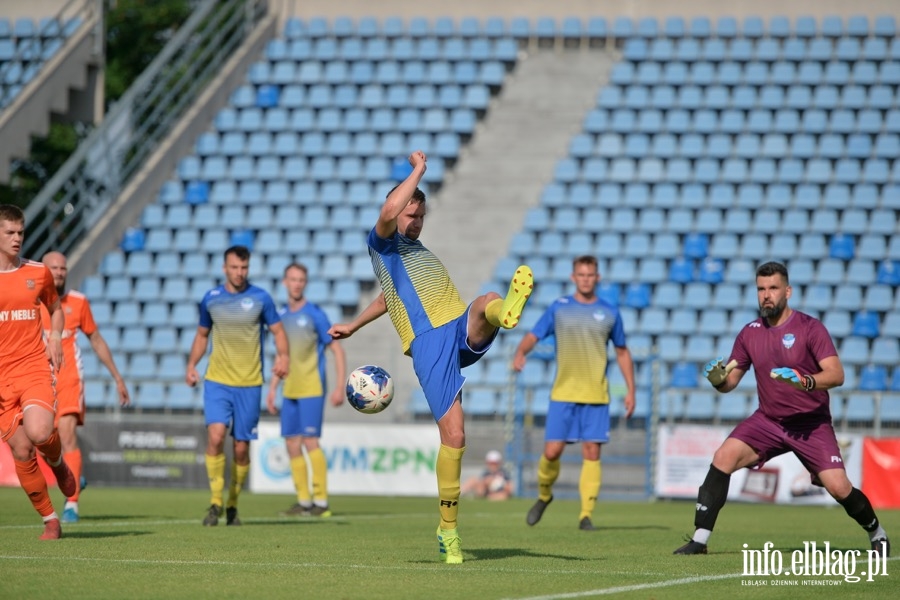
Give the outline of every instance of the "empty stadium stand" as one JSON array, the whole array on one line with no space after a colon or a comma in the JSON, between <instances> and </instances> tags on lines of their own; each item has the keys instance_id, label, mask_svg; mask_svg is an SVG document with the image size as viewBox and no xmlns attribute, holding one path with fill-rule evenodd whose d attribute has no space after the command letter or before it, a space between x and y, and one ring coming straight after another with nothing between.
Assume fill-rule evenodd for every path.
<instances>
[{"instance_id":1,"label":"empty stadium stand","mask_svg":"<svg viewBox=\"0 0 900 600\"><path fill-rule=\"evenodd\" d=\"M98 322L116 352L127 354L126 376L145 383L158 403L145 408L193 409L200 401L180 384L182 370L164 362L187 350L194 327L193 305L215 280L222 250L240 242L254 249L254 282L279 294L281 271L291 259L308 264L313 282L307 292L334 320L356 311L374 285L364 240L385 191L403 176L402 159L415 147L429 154L428 189L441 189L523 52L611 52L618 60L544 188L537 191L490 282L490 289L504 289L510 268L524 261L534 267L537 287L522 324L528 328L554 299L569 292L571 259L583 253L599 256L604 282L598 293L622 309L632 350L639 356L639 417L650 414L654 381L644 360L659 361L659 409L665 419L731 423L749 412L755 385L749 374L736 395L718 398L699 376L700 365L718 355L727 356L735 334L756 315L754 269L762 260L785 260L793 278L793 306L826 321L848 371L836 421L854 425L896 415L900 324L900 236L896 236L900 192L900 50L894 17L865 18L627 19L289 19L197 142L119 246L81 287L96 303ZM468 375L466 406L471 415L491 418L505 409L510 356L521 335L500 335L493 350ZM532 413L540 417L553 375L553 364L536 358L518 379L533 392ZM429 414L422 396L413 394L408 406L414 414ZM621 395L624 383L615 365L609 373L615 397ZM103 406L102 374L87 375Z\"/></svg>"}]
</instances>

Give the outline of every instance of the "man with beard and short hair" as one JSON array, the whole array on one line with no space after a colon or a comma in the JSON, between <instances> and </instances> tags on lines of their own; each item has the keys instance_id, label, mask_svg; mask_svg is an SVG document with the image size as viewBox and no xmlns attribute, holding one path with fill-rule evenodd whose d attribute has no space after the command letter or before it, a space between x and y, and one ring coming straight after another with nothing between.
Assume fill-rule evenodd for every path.
<instances>
[{"instance_id":1,"label":"man with beard and short hair","mask_svg":"<svg viewBox=\"0 0 900 600\"><path fill-rule=\"evenodd\" d=\"M199 305L199 322L187 362L185 381L191 388L202 382L197 366L207 349L211 348L209 361L203 380L204 416L207 429L207 442L205 458L212 501L203 520L203 526L217 526L220 516L226 515L226 526L238 526L242 524L238 514L238 498L250 471L250 441L257 439L264 366L263 351L267 329L273 336L276 350L272 374L282 379L289 374L289 352L288 341L276 307L269 293L248 282L250 251L246 246L237 245L228 248L224 253L223 273L226 282L206 292ZM224 500L226 462L225 443L229 429L232 437L233 456L227 505Z\"/></svg>"},{"instance_id":2,"label":"man with beard and short hair","mask_svg":"<svg viewBox=\"0 0 900 600\"><path fill-rule=\"evenodd\" d=\"M62 334L63 364L56 377L57 408L56 421L65 460L73 472L78 488L74 495L67 498L61 522L75 522L79 521L78 502L81 489L82 455L78 445L76 428L84 424L85 414L84 386L81 353L77 343L77 335L79 330L86 335L98 359L107 369L115 381L120 405L124 407L130 404L129 392L121 375L116 366L107 343L100 333L94 320L89 302L85 295L75 290L66 290L67 268L67 257L59 252L53 251L45 254L41 260L50 270L62 307L65 318L65 327ZM45 333L50 335L50 312L42 304L41 311Z\"/></svg>"},{"instance_id":3,"label":"man with beard and short hair","mask_svg":"<svg viewBox=\"0 0 900 600\"><path fill-rule=\"evenodd\" d=\"M872 550L890 556L890 544L869 500L847 477L832 423L828 390L844 383L844 371L829 332L819 320L787 306L792 293L786 266L776 262L767 262L756 269L756 281L760 318L746 325L737 335L728 365L721 358L710 361L705 367L705 375L716 390L723 394L733 390L750 367L754 367L760 407L733 430L716 452L705 480L699 489L695 515L695 531L692 538L673 554L707 554L707 543L727 496L731 474L742 468L760 468L766 461L792 451L811 474L813 484L822 486L868 534Z\"/></svg>"}]
</instances>

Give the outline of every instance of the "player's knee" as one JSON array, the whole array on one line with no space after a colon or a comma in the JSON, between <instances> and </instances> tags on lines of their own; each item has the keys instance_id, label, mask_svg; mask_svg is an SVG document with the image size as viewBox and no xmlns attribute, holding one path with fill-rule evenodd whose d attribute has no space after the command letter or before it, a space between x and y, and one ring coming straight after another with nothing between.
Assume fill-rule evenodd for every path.
<instances>
[{"instance_id":1,"label":"player's knee","mask_svg":"<svg viewBox=\"0 0 900 600\"><path fill-rule=\"evenodd\" d=\"M853 486L845 474L843 477L839 476L832 477L820 478L820 482L826 490L836 501L840 501L848 497L852 491Z\"/></svg>"}]
</instances>

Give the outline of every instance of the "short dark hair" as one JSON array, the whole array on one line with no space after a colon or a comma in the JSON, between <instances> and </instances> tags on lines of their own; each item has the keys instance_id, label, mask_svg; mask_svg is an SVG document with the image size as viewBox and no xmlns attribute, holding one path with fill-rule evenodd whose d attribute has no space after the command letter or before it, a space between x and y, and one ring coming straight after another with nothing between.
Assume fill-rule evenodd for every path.
<instances>
[{"instance_id":1,"label":"short dark hair","mask_svg":"<svg viewBox=\"0 0 900 600\"><path fill-rule=\"evenodd\" d=\"M23 210L17 206L9 204L0 204L0 221L7 221L20 223L24 223L25 219Z\"/></svg>"},{"instance_id":2,"label":"short dark hair","mask_svg":"<svg viewBox=\"0 0 900 600\"><path fill-rule=\"evenodd\" d=\"M573 261L573 271L579 264L583 264L598 268L598 261L596 257L592 255L582 255L577 257Z\"/></svg>"},{"instance_id":3,"label":"short dark hair","mask_svg":"<svg viewBox=\"0 0 900 600\"><path fill-rule=\"evenodd\" d=\"M285 278L291 269L298 269L308 276L308 269L303 263L297 262L292 262L285 267L283 274Z\"/></svg>"},{"instance_id":4,"label":"short dark hair","mask_svg":"<svg viewBox=\"0 0 900 600\"><path fill-rule=\"evenodd\" d=\"M421 189L417 187L414 191L409 201L423 205L426 201L426 195ZM390 196L401 184L397 184L386 194L386 198Z\"/></svg>"},{"instance_id":5,"label":"short dark hair","mask_svg":"<svg viewBox=\"0 0 900 600\"><path fill-rule=\"evenodd\" d=\"M229 255L234 255L240 260L245 261L249 260L250 256L250 250L246 246L240 245L232 246L225 250L224 255L224 259L226 262Z\"/></svg>"},{"instance_id":6,"label":"short dark hair","mask_svg":"<svg viewBox=\"0 0 900 600\"><path fill-rule=\"evenodd\" d=\"M781 263L773 261L769 261L759 266L756 271L756 277L768 277L779 274L784 278L786 284L789 284L789 280L787 268Z\"/></svg>"}]
</instances>

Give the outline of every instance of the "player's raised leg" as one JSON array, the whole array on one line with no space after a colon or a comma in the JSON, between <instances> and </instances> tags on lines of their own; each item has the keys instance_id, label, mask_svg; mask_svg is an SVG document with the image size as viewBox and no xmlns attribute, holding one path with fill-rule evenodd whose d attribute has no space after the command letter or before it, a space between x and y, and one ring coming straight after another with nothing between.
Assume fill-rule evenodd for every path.
<instances>
[{"instance_id":1,"label":"player's raised leg","mask_svg":"<svg viewBox=\"0 0 900 600\"><path fill-rule=\"evenodd\" d=\"M534 283L532 270L526 265L522 265L517 268L511 279L507 295L503 298L495 298L488 303L484 312L488 322L499 328L511 329L517 326L525 305L533 290Z\"/></svg>"}]
</instances>

